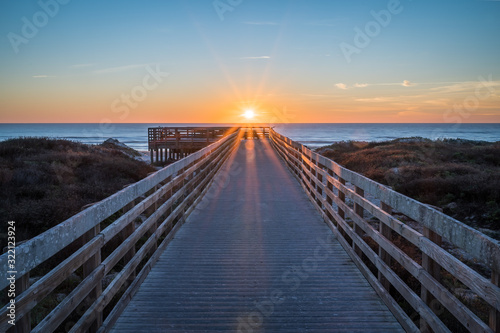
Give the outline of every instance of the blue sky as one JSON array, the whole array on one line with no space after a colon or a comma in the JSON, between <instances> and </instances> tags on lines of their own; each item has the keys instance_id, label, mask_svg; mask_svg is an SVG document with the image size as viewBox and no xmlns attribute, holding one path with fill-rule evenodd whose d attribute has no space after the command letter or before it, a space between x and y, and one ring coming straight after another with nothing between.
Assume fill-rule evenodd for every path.
<instances>
[{"instance_id":1,"label":"blue sky","mask_svg":"<svg viewBox=\"0 0 500 333\"><path fill-rule=\"evenodd\" d=\"M99 122L105 117L124 122L234 122L240 119L242 108L253 107L263 122L274 109L287 109L291 115L287 121L310 122L446 122L451 114L465 122L500 122L500 1L459 0L455 1L394 0L388 1L303 1L219 0L219 7L228 9L218 13L212 0L170 1L65 1L59 0L24 1L4 0L0 19L0 73L1 77L0 122ZM170 74L123 118L117 120L110 105L144 81L147 65ZM340 46L348 44L355 47L356 27L364 33L369 25L374 29L368 43L346 58ZM35 36L23 36L24 17L32 24L38 19L42 21ZM376 23L373 13L390 12L388 8L398 8L386 26ZM58 10L53 17L46 15L40 4L57 4ZM470 105L468 112L453 112L453 106ZM13 34L25 39L26 43L12 43ZM478 89L483 92L477 100L470 99ZM487 83L481 87L481 76Z\"/></svg>"}]
</instances>

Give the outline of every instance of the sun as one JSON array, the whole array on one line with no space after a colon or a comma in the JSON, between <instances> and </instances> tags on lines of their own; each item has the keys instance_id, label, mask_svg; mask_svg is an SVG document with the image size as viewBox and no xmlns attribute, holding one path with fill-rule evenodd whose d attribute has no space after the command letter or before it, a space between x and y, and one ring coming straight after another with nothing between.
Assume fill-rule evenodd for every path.
<instances>
[{"instance_id":1,"label":"sun","mask_svg":"<svg viewBox=\"0 0 500 333\"><path fill-rule=\"evenodd\" d=\"M245 111L243 115L245 118L249 120L254 118L255 116L255 112L251 109L249 109Z\"/></svg>"}]
</instances>

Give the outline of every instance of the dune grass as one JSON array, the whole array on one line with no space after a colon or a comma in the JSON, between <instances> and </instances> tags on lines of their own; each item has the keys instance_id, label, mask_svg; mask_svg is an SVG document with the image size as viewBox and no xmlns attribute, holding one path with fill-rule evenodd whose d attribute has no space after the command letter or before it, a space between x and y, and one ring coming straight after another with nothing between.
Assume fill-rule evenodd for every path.
<instances>
[{"instance_id":1,"label":"dune grass","mask_svg":"<svg viewBox=\"0 0 500 333\"><path fill-rule=\"evenodd\" d=\"M491 235L498 238L500 227L500 142L492 143L477 141L444 139L434 141L421 138L407 138L381 142L339 142L326 147L319 148L318 152L351 170L362 174L380 183L390 186L395 190L422 202L442 208L445 213L476 228L484 228L492 231Z\"/></svg>"},{"instance_id":2,"label":"dune grass","mask_svg":"<svg viewBox=\"0 0 500 333\"><path fill-rule=\"evenodd\" d=\"M126 185L136 182L155 170L152 166L129 157L119 149L108 145L89 145L65 140L42 138L19 138L0 142L0 214L3 223L12 220L16 222L16 234L17 242L34 237L79 212L85 205L99 201L121 189ZM1 235L0 244L5 247L5 235ZM5 224L2 230L7 230Z\"/></svg>"}]
</instances>

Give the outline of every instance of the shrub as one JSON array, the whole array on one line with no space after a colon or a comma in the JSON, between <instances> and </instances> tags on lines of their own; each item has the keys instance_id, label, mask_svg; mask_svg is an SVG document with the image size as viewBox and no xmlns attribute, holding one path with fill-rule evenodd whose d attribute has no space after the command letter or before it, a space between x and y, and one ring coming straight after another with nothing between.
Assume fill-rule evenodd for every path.
<instances>
[{"instance_id":1,"label":"shrub","mask_svg":"<svg viewBox=\"0 0 500 333\"><path fill-rule=\"evenodd\" d=\"M137 161L118 150L108 146L93 146L70 141L44 138L20 138L0 142L0 213L4 224L11 220L16 222L16 237L18 242L24 239L29 239L50 228L79 212L84 205L99 201L121 189L126 185L136 182L155 170L153 167L143 162ZM5 247L5 238L1 238L0 245ZM2 230L7 230L5 224Z\"/></svg>"},{"instance_id":2,"label":"shrub","mask_svg":"<svg viewBox=\"0 0 500 333\"><path fill-rule=\"evenodd\" d=\"M318 149L319 152L347 168L360 173L380 183L391 186L397 191L425 203L444 208L445 212L460 220L475 226L500 230L500 213L498 205L491 204L500 202L500 142L493 143L465 140L452 140L448 139L435 141L419 138L405 138L391 141L366 143L362 142L341 142ZM453 203L453 209L447 209L447 205Z\"/></svg>"}]
</instances>

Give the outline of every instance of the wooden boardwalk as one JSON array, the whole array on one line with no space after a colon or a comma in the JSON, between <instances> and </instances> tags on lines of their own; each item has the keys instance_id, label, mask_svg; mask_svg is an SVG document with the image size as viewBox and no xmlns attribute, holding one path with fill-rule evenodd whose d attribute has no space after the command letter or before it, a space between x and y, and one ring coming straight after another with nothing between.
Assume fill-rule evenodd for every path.
<instances>
[{"instance_id":1,"label":"wooden boardwalk","mask_svg":"<svg viewBox=\"0 0 500 333\"><path fill-rule=\"evenodd\" d=\"M243 142L220 171L220 181L213 184L207 194L173 239L114 326L113 332L363 332L402 332L402 328L337 241L296 180L286 168L267 140L248 140Z\"/></svg>"}]
</instances>

